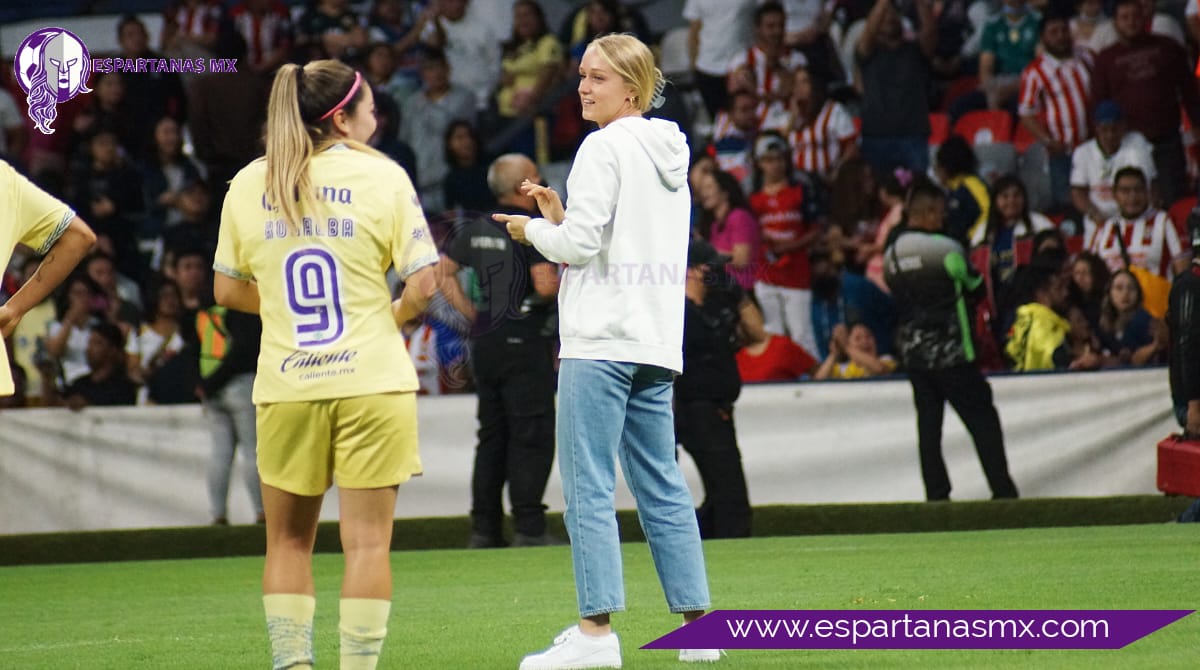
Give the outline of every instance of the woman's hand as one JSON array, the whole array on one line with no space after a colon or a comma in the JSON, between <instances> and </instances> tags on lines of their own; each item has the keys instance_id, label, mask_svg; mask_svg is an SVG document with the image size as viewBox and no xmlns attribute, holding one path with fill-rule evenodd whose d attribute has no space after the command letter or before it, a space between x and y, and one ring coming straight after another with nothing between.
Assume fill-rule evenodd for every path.
<instances>
[{"instance_id":1,"label":"woman's hand","mask_svg":"<svg viewBox=\"0 0 1200 670\"><path fill-rule=\"evenodd\" d=\"M544 218L557 225L565 219L565 212L560 197L553 189L525 180L520 187L522 193L535 199L539 209Z\"/></svg>"},{"instance_id":2,"label":"woman's hand","mask_svg":"<svg viewBox=\"0 0 1200 670\"><path fill-rule=\"evenodd\" d=\"M0 338L6 338L10 336L20 322L22 315L8 305L0 305Z\"/></svg>"},{"instance_id":3,"label":"woman's hand","mask_svg":"<svg viewBox=\"0 0 1200 670\"><path fill-rule=\"evenodd\" d=\"M522 215L511 215L498 213L491 215L494 221L505 223L507 231L514 240L522 244L530 245L525 233L527 224L531 220L530 217Z\"/></svg>"}]
</instances>

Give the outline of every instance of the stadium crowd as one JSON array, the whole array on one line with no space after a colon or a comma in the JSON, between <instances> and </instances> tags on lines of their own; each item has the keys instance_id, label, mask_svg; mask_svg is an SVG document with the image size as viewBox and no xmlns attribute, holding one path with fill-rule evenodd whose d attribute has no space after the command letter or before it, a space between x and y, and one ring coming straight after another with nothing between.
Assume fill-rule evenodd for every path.
<instances>
[{"instance_id":1,"label":"stadium crowd","mask_svg":"<svg viewBox=\"0 0 1200 670\"><path fill-rule=\"evenodd\" d=\"M889 238L905 226L907 193L914 180L933 177L948 195L945 233L961 243L986 284L971 313L977 362L986 370L1086 370L1166 361L1164 317L1170 281L1189 254L1185 223L1196 202L1197 151L1190 127L1200 123L1200 92L1192 66L1200 31L1197 2L1027 0L685 0L681 24L656 34L635 5L614 0L576 2L560 26L549 26L541 0L375 0L369 3L323 0L291 6L272 0L184 0L164 10L162 34L153 36L132 13L114 20L121 58L234 58L238 73L93 73L89 92L59 106L53 135L35 131L10 65L0 91L0 155L74 208L98 234L97 248L57 295L25 318L9 342L19 406L196 402L206 394L202 366L223 360L226 332L211 320L211 267L226 182L259 154L269 78L281 64L333 57L354 65L374 88L379 128L370 143L409 171L440 244L449 245L457 229L497 207L487 168L498 154L523 153L545 168L570 158L586 133L573 83L585 45L601 33L630 32L655 45L670 82L653 114L677 121L691 139L694 231L721 253L722 271L750 296L763 328L738 328L732 342L742 382L854 378L895 373L893 306L884 275ZM469 322L443 310L405 328L425 394L470 391ZM5 270L0 301L17 288L40 260L26 251ZM477 276L460 268L463 293L482 305Z\"/></svg>"}]
</instances>

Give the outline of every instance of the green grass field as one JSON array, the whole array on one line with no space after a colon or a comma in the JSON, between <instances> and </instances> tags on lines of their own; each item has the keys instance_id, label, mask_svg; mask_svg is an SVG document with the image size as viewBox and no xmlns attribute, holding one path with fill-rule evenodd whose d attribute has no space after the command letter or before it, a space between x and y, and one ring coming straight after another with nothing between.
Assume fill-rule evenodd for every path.
<instances>
[{"instance_id":1,"label":"green grass field","mask_svg":"<svg viewBox=\"0 0 1200 670\"><path fill-rule=\"evenodd\" d=\"M940 533L781 537L706 543L714 603L724 609L1193 609L1198 599L1195 528L1189 525L1155 525L999 530ZM261 557L0 567L0 669L197 669L268 668L270 663L259 595ZM576 618L568 547L532 549L407 551L393 553L396 592L381 668L515 669L522 655L548 645L553 635ZM743 668L1196 668L1200 662L1200 615L1192 615L1118 651L733 651L720 665ZM628 669L679 668L673 652L637 649L678 624L667 612L645 544L624 544L628 611L614 618ZM341 557L323 553L315 558L318 598L316 643L318 667L337 667L336 616Z\"/></svg>"}]
</instances>

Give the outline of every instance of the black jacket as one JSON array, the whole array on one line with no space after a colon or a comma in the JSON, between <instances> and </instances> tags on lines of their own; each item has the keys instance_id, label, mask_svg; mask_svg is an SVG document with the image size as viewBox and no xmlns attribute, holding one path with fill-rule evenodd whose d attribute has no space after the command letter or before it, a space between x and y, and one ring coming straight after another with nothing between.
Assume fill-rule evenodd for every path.
<instances>
[{"instance_id":1,"label":"black jacket","mask_svg":"<svg viewBox=\"0 0 1200 670\"><path fill-rule=\"evenodd\" d=\"M1175 405L1185 405L1192 400L1200 400L1200 265L1193 264L1189 269L1176 277L1171 288L1166 319L1169 330L1169 375L1172 398Z\"/></svg>"}]
</instances>

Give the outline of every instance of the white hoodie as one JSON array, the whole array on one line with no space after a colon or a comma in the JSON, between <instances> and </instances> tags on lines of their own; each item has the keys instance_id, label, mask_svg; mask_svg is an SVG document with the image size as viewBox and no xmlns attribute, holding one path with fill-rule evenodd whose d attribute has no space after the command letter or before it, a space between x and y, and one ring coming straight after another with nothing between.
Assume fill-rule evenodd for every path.
<instances>
[{"instance_id":1,"label":"white hoodie","mask_svg":"<svg viewBox=\"0 0 1200 670\"><path fill-rule=\"evenodd\" d=\"M685 136L672 121L625 116L588 135L578 150L568 180L565 219L559 226L540 218L528 222L526 237L546 259L568 264L559 287L561 358L619 361L654 365L681 373L686 264L690 224L690 195L687 183L689 151Z\"/></svg>"}]
</instances>

